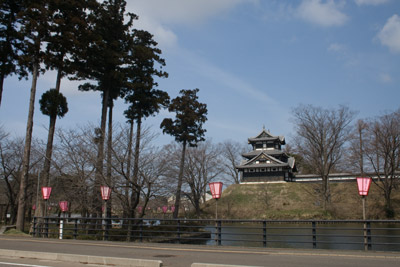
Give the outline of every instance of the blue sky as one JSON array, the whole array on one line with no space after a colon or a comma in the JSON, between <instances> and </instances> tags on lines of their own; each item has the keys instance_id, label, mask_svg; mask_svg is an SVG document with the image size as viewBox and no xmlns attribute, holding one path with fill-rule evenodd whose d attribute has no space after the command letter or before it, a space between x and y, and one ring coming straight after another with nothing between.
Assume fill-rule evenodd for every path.
<instances>
[{"instance_id":1,"label":"blue sky","mask_svg":"<svg viewBox=\"0 0 400 267\"><path fill-rule=\"evenodd\" d=\"M208 105L208 120L204 126L207 130L206 137L218 142L228 139L243 142L259 133L264 125L275 135L284 135L290 143L293 127L290 110L300 104L305 104L333 108L343 104L358 112L358 118L373 117L399 108L400 90L400 1L396 0L305 0L301 1L265 0L128 0L128 10L140 16L135 27L145 29L154 34L163 53L169 78L159 81L159 88L168 92L172 98L178 95L179 90L200 88L199 100ZM0 110L0 122L6 130L17 136L24 136L28 110L30 81L19 81L14 76L5 80L2 106ZM99 124L101 103L100 94L77 91L78 83L63 79L61 90L68 100L70 112L63 119L56 121L59 127L70 128L89 123ZM33 135L44 139L49 119L40 113L38 102L41 94L55 85L55 73L49 72L39 78L36 100ZM159 125L162 119L172 116L163 110L159 115L144 122L160 135L156 142L163 144L171 142L172 138L162 135ZM123 111L127 108L122 101L117 101L114 120L124 123Z\"/></svg>"}]
</instances>

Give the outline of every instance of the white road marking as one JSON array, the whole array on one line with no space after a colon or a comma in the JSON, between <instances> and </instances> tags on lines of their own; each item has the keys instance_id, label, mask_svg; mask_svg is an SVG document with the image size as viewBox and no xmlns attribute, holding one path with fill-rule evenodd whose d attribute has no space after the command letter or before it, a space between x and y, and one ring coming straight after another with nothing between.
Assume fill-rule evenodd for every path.
<instances>
[{"instance_id":1,"label":"white road marking","mask_svg":"<svg viewBox=\"0 0 400 267\"><path fill-rule=\"evenodd\" d=\"M35 267L52 267L50 266L37 265L25 264L13 263L7 262L0 262L0 264L6 265L17 266Z\"/></svg>"}]
</instances>

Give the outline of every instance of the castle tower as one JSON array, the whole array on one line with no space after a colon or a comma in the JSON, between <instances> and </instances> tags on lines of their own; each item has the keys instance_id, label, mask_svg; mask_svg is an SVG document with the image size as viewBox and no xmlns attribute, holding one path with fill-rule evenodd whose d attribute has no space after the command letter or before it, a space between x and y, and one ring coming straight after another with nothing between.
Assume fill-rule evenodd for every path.
<instances>
[{"instance_id":1,"label":"castle tower","mask_svg":"<svg viewBox=\"0 0 400 267\"><path fill-rule=\"evenodd\" d=\"M253 150L247 153L242 154L243 158L242 164L236 167L240 173L241 177L241 182L259 182L282 181L290 181L293 176L293 173L297 171L294 158L289 156L284 152L282 150L282 146L285 145L285 138L282 136L274 136L263 128L262 132L255 137L248 139L248 143L252 146Z\"/></svg>"}]
</instances>

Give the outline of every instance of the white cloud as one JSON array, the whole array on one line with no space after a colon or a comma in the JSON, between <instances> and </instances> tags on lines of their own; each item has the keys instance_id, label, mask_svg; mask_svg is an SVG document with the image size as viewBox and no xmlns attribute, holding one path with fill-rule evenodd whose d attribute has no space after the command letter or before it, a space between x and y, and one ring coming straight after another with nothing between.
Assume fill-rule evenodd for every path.
<instances>
[{"instance_id":1,"label":"white cloud","mask_svg":"<svg viewBox=\"0 0 400 267\"><path fill-rule=\"evenodd\" d=\"M171 30L154 20L150 17L142 16L139 20L135 22L135 28L139 29L143 29L148 31L155 36L155 40L159 43L160 47L167 48L176 46L178 39L175 33Z\"/></svg>"},{"instance_id":2,"label":"white cloud","mask_svg":"<svg viewBox=\"0 0 400 267\"><path fill-rule=\"evenodd\" d=\"M254 0L204 0L200 1L196 0L144 0L128 0L128 9L141 17L142 16L151 17L161 23L196 23L204 21L209 17L230 9L242 3L251 2L257 2Z\"/></svg>"},{"instance_id":3,"label":"white cloud","mask_svg":"<svg viewBox=\"0 0 400 267\"><path fill-rule=\"evenodd\" d=\"M388 0L355 0L355 3L360 6L363 5L377 5L384 4L388 2Z\"/></svg>"},{"instance_id":4,"label":"white cloud","mask_svg":"<svg viewBox=\"0 0 400 267\"><path fill-rule=\"evenodd\" d=\"M336 52L340 53L345 52L346 48L344 45L337 43L333 43L328 46L328 51L332 52Z\"/></svg>"},{"instance_id":5,"label":"white cloud","mask_svg":"<svg viewBox=\"0 0 400 267\"><path fill-rule=\"evenodd\" d=\"M155 39L161 46L168 47L175 46L178 40L177 36L170 28L173 24L188 25L202 23L211 17L218 15L231 9L242 3L257 3L259 0L204 0L200 1L196 0L140 0L129 0L127 3L127 10L139 16L139 20L135 24L136 28L144 29L155 35Z\"/></svg>"},{"instance_id":6,"label":"white cloud","mask_svg":"<svg viewBox=\"0 0 400 267\"><path fill-rule=\"evenodd\" d=\"M392 78L391 78L390 74L385 73L381 73L379 76L381 82L386 83L388 83L392 82Z\"/></svg>"},{"instance_id":7,"label":"white cloud","mask_svg":"<svg viewBox=\"0 0 400 267\"><path fill-rule=\"evenodd\" d=\"M343 6L344 2L338 3L332 0L330 0L323 2L320 0L304 0L300 5L297 10L297 15L302 19L311 23L316 24L320 26L326 27L333 26L340 26L346 23L348 19L347 15L346 15L339 10Z\"/></svg>"},{"instance_id":8,"label":"white cloud","mask_svg":"<svg viewBox=\"0 0 400 267\"><path fill-rule=\"evenodd\" d=\"M386 24L384 26L380 31L377 36L381 43L383 45L387 46L392 52L396 53L400 53L400 18L399 16L395 14L387 20Z\"/></svg>"}]
</instances>

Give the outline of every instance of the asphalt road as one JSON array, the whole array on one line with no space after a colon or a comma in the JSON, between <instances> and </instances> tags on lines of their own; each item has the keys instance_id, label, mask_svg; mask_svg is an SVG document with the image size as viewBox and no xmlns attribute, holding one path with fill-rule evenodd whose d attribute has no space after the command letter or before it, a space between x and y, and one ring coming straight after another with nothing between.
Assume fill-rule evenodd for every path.
<instances>
[{"instance_id":1,"label":"asphalt road","mask_svg":"<svg viewBox=\"0 0 400 267\"><path fill-rule=\"evenodd\" d=\"M0 249L54 253L59 253L108 257L131 258L137 259L160 260L163 262L163 266L188 267L193 263L207 263L237 265L248 266L283 266L287 267L296 266L296 267L303 266L346 266L351 267L400 266L400 252L375 252L353 251L323 250L274 249L233 247L161 244L114 242L47 239L37 238L25 238L2 235L0 238ZM47 266L59 266L53 265L39 264Z\"/></svg>"}]
</instances>

